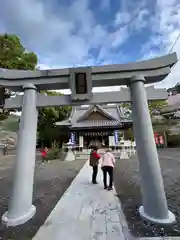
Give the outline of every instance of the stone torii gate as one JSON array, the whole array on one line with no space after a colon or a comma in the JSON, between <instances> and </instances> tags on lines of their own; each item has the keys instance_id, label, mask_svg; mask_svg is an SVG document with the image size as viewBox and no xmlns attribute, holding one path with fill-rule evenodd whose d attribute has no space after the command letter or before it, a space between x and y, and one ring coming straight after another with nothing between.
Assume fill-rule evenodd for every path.
<instances>
[{"instance_id":1,"label":"stone torii gate","mask_svg":"<svg viewBox=\"0 0 180 240\"><path fill-rule=\"evenodd\" d=\"M36 207L32 205L33 185L35 162L36 134L37 128L38 107L54 106L92 104L131 102L135 137L139 162L139 170L141 182L142 205L139 209L140 215L144 218L153 222L168 224L175 222L175 216L168 209L158 157L157 151L154 139L153 131L147 100L167 99L168 94L165 89L154 89L154 87L149 87L145 88L144 84L154 83L163 80L170 72L171 67L177 62L177 55L174 53L169 55L150 60L126 64L91 67L86 67L66 69L28 71L12 70L5 70L0 72L0 85L2 89L7 88L14 91L24 91L24 95L2 101L2 105L7 109L17 108L22 110L19 128L16 159L15 160L12 194L10 200L8 210L2 217L3 222L8 226L14 226L22 224L26 222L33 217L36 211ZM110 92L106 93L92 93L92 87L114 86L117 85L125 85L129 87L115 93ZM40 90L68 89L71 88L71 95L59 96L46 96L39 93Z\"/></svg>"}]
</instances>

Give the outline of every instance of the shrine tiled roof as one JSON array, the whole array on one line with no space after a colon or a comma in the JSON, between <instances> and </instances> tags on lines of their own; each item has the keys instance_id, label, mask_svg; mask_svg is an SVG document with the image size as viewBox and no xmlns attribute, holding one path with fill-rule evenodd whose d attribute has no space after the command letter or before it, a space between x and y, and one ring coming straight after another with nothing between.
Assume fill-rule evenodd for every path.
<instances>
[{"instance_id":1,"label":"shrine tiled roof","mask_svg":"<svg viewBox=\"0 0 180 240\"><path fill-rule=\"evenodd\" d=\"M78 122L72 125L72 128L88 128L95 127L93 128L108 127L112 127L121 125L122 124L118 121L110 120L85 120L87 121Z\"/></svg>"},{"instance_id":2,"label":"shrine tiled roof","mask_svg":"<svg viewBox=\"0 0 180 240\"><path fill-rule=\"evenodd\" d=\"M68 126L71 128L87 128L94 127L92 128L109 127L116 127L121 126L125 123L130 123L133 121L127 117L125 113L124 109L119 106L114 104L114 105L107 106L109 105L101 106L97 105L93 106L84 106L74 107L72 110L70 117L66 120L61 122L57 122L56 125L61 126ZM86 119L87 115L92 111L94 107L96 107L98 111L102 113L107 119L103 120L92 120Z\"/></svg>"}]
</instances>

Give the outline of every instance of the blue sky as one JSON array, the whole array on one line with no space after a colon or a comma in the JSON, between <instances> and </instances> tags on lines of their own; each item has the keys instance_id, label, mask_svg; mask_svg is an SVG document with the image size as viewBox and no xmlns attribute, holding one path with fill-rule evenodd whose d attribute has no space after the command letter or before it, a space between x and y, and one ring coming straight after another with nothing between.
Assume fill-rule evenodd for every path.
<instances>
[{"instance_id":1,"label":"blue sky","mask_svg":"<svg viewBox=\"0 0 180 240\"><path fill-rule=\"evenodd\" d=\"M174 41L180 32L180 0L83 0L7 0L0 2L0 32L14 33L20 36L23 44L28 50L36 52L39 58L39 65L41 69L88 65L99 65L115 63L124 63L146 59L166 54L168 53ZM177 64L170 75L161 83L157 86L169 87L179 81L180 75L178 68L180 69L180 65ZM180 54L180 39L173 50Z\"/></svg>"}]
</instances>

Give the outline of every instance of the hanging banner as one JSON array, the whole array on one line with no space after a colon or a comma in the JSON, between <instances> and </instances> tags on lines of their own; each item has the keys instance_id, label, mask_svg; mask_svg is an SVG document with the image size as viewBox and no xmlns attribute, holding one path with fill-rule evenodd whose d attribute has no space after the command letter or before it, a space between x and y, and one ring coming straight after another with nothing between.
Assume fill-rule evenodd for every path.
<instances>
[{"instance_id":1,"label":"hanging banner","mask_svg":"<svg viewBox=\"0 0 180 240\"><path fill-rule=\"evenodd\" d=\"M154 132L154 137L157 137L158 135L158 133L156 132Z\"/></svg>"},{"instance_id":2,"label":"hanging banner","mask_svg":"<svg viewBox=\"0 0 180 240\"><path fill-rule=\"evenodd\" d=\"M83 149L84 144L84 140L83 136L79 136L79 147L82 147Z\"/></svg>"},{"instance_id":3,"label":"hanging banner","mask_svg":"<svg viewBox=\"0 0 180 240\"><path fill-rule=\"evenodd\" d=\"M71 132L71 136L70 139L71 137L71 141L74 145L75 143L75 133Z\"/></svg>"},{"instance_id":4,"label":"hanging banner","mask_svg":"<svg viewBox=\"0 0 180 240\"><path fill-rule=\"evenodd\" d=\"M114 131L114 137L115 143L117 146L118 142L118 131Z\"/></svg>"},{"instance_id":5,"label":"hanging banner","mask_svg":"<svg viewBox=\"0 0 180 240\"><path fill-rule=\"evenodd\" d=\"M157 132L154 132L154 137L156 145L157 144L159 144L159 137Z\"/></svg>"},{"instance_id":6,"label":"hanging banner","mask_svg":"<svg viewBox=\"0 0 180 240\"><path fill-rule=\"evenodd\" d=\"M160 144L164 145L164 141L163 136L159 136L159 140Z\"/></svg>"}]
</instances>

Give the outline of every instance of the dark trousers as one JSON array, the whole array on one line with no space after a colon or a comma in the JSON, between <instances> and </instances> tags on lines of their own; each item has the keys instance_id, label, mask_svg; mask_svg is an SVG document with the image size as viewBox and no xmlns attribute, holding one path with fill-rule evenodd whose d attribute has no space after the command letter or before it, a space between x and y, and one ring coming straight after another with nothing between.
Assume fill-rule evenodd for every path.
<instances>
[{"instance_id":1,"label":"dark trousers","mask_svg":"<svg viewBox=\"0 0 180 240\"><path fill-rule=\"evenodd\" d=\"M42 157L42 163L44 163L47 159L47 157L43 156Z\"/></svg>"},{"instance_id":2,"label":"dark trousers","mask_svg":"<svg viewBox=\"0 0 180 240\"><path fill-rule=\"evenodd\" d=\"M92 167L93 169L92 178L92 182L95 183L96 181L98 170L98 166L94 166Z\"/></svg>"},{"instance_id":3,"label":"dark trousers","mask_svg":"<svg viewBox=\"0 0 180 240\"><path fill-rule=\"evenodd\" d=\"M103 168L102 166L103 176L104 187L107 188L107 172L109 175L109 187L112 188L113 182L113 174L114 170L113 172L113 167L109 166L104 166Z\"/></svg>"}]
</instances>

